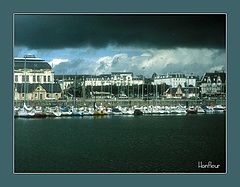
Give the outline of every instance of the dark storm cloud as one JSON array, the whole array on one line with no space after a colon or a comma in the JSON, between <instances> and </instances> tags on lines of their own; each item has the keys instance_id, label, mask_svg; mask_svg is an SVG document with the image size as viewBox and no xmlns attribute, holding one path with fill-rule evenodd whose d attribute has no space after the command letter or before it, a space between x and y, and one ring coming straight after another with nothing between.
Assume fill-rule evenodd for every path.
<instances>
[{"instance_id":1,"label":"dark storm cloud","mask_svg":"<svg viewBox=\"0 0 240 187\"><path fill-rule=\"evenodd\" d=\"M15 17L15 45L38 49L68 48L86 46L91 46L95 48L104 47L110 44L124 46L152 47L161 48L186 47L200 48L225 48L225 14L220 14L185 15L112 15L29 15L25 15L17 14Z\"/></svg>"}]
</instances>

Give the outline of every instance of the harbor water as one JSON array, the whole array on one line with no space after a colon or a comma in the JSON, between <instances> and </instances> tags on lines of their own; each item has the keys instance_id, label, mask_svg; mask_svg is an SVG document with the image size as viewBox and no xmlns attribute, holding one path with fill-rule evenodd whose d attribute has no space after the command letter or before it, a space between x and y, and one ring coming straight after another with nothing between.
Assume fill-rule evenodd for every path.
<instances>
[{"instance_id":1,"label":"harbor water","mask_svg":"<svg viewBox=\"0 0 240 187\"><path fill-rule=\"evenodd\" d=\"M50 118L36 119L38 118L15 118L14 127L14 169L15 173L166 173L200 173L211 172L224 173L226 169L226 118L225 114L207 114L177 115L169 114L167 115L116 116L111 115L98 117L94 116ZM219 165L219 168L211 167L199 167L200 162L206 164Z\"/></svg>"}]
</instances>

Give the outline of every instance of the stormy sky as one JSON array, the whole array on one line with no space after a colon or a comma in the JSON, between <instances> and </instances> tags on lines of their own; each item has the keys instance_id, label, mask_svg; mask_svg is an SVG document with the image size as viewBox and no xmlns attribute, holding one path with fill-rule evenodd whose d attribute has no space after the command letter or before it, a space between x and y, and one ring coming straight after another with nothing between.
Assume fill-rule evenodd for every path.
<instances>
[{"instance_id":1,"label":"stormy sky","mask_svg":"<svg viewBox=\"0 0 240 187\"><path fill-rule=\"evenodd\" d=\"M133 14L104 14L92 15L74 14L70 15L62 14L43 14L39 15L33 14L15 14L14 19L14 57L21 57L29 53L33 54L50 62L54 66L55 74L92 74L109 73L113 71L131 71L135 74L140 74L151 75L155 72L159 74L171 72L190 73L202 74L207 71L212 71L226 68L226 56L225 52L226 38L226 26L224 14Z\"/></svg>"}]
</instances>

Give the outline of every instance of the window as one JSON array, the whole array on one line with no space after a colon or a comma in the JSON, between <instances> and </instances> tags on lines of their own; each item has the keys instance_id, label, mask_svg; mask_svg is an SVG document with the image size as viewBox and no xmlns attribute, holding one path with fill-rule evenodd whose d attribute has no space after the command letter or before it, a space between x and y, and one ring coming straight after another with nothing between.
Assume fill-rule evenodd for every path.
<instances>
[{"instance_id":1,"label":"window","mask_svg":"<svg viewBox=\"0 0 240 187\"><path fill-rule=\"evenodd\" d=\"M37 94L35 94L35 98L37 98Z\"/></svg>"},{"instance_id":2,"label":"window","mask_svg":"<svg viewBox=\"0 0 240 187\"><path fill-rule=\"evenodd\" d=\"M40 76L37 76L37 82L40 82Z\"/></svg>"},{"instance_id":3,"label":"window","mask_svg":"<svg viewBox=\"0 0 240 187\"><path fill-rule=\"evenodd\" d=\"M29 75L26 75L26 82L29 82Z\"/></svg>"},{"instance_id":4,"label":"window","mask_svg":"<svg viewBox=\"0 0 240 187\"><path fill-rule=\"evenodd\" d=\"M24 94L22 94L22 97L24 97Z\"/></svg>"},{"instance_id":5,"label":"window","mask_svg":"<svg viewBox=\"0 0 240 187\"><path fill-rule=\"evenodd\" d=\"M15 75L15 82L18 82L18 75Z\"/></svg>"},{"instance_id":6,"label":"window","mask_svg":"<svg viewBox=\"0 0 240 187\"><path fill-rule=\"evenodd\" d=\"M51 82L50 76L48 76L48 82Z\"/></svg>"},{"instance_id":7,"label":"window","mask_svg":"<svg viewBox=\"0 0 240 187\"><path fill-rule=\"evenodd\" d=\"M49 98L49 94L47 94L46 97Z\"/></svg>"},{"instance_id":8,"label":"window","mask_svg":"<svg viewBox=\"0 0 240 187\"><path fill-rule=\"evenodd\" d=\"M22 82L25 82L25 76L23 74L22 78Z\"/></svg>"},{"instance_id":9,"label":"window","mask_svg":"<svg viewBox=\"0 0 240 187\"><path fill-rule=\"evenodd\" d=\"M44 82L46 82L46 76L44 76Z\"/></svg>"},{"instance_id":10,"label":"window","mask_svg":"<svg viewBox=\"0 0 240 187\"><path fill-rule=\"evenodd\" d=\"M37 76L33 75L33 82L36 82L36 77Z\"/></svg>"}]
</instances>

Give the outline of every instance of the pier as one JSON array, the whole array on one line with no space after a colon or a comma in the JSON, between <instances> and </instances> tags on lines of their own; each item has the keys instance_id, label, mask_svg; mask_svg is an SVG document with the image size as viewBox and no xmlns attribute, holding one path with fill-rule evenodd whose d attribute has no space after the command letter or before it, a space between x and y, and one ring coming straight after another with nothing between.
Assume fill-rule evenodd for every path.
<instances>
[{"instance_id":1,"label":"pier","mask_svg":"<svg viewBox=\"0 0 240 187\"><path fill-rule=\"evenodd\" d=\"M74 106L74 102L77 107L83 106L92 107L94 102L98 105L102 105L108 107L113 107L120 106L124 107L139 106L137 107L144 106L174 106L183 105L183 106L187 104L192 106L205 105L210 106L221 105L226 106L226 101L221 99L196 99L198 100L190 99L153 99L149 100L135 99L103 99L99 98L95 100L96 99L89 99L77 98L75 102L73 99L61 100L29 100L27 104L31 106L39 106L43 107L50 106ZM15 107L19 107L23 106L24 101L14 101L14 105Z\"/></svg>"}]
</instances>

